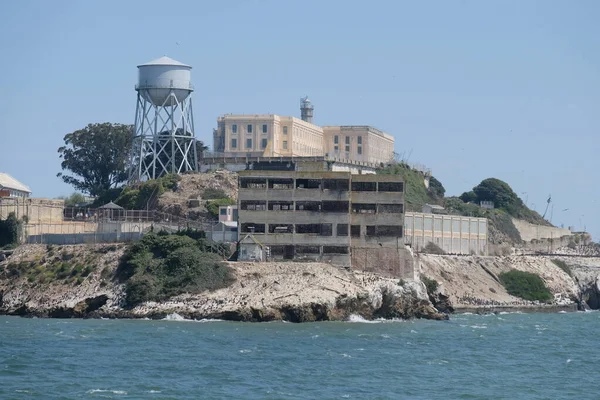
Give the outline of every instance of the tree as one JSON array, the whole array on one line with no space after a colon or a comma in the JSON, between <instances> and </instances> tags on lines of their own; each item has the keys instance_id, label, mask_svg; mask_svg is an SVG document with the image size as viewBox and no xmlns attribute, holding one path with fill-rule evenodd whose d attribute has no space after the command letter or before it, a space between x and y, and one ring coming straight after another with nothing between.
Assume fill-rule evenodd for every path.
<instances>
[{"instance_id":1,"label":"tree","mask_svg":"<svg viewBox=\"0 0 600 400\"><path fill-rule=\"evenodd\" d=\"M85 198L82 194L78 193L73 193L69 196L59 196L58 199L61 199L65 201L65 206L70 207L74 206L77 204L83 203L85 202Z\"/></svg>"},{"instance_id":2,"label":"tree","mask_svg":"<svg viewBox=\"0 0 600 400\"><path fill-rule=\"evenodd\" d=\"M84 128L65 135L64 139L65 145L58 148L58 153L62 159L61 166L64 171L69 171L74 175L66 175L61 172L57 174L64 182L71 185L80 191L95 196L101 195L108 190L116 187L127 179L127 163L131 149L133 136L131 125L101 123L99 124L90 124Z\"/></svg>"},{"instance_id":3,"label":"tree","mask_svg":"<svg viewBox=\"0 0 600 400\"><path fill-rule=\"evenodd\" d=\"M459 197L463 202L468 203L476 203L477 201L477 196L474 191L468 191L470 192L465 192Z\"/></svg>"},{"instance_id":4,"label":"tree","mask_svg":"<svg viewBox=\"0 0 600 400\"><path fill-rule=\"evenodd\" d=\"M429 182L429 188L428 192L431 197L439 199L443 199L445 194L445 189L440 181L435 178L436 177L431 176Z\"/></svg>"},{"instance_id":5,"label":"tree","mask_svg":"<svg viewBox=\"0 0 600 400\"><path fill-rule=\"evenodd\" d=\"M482 181L480 184L473 188L473 191L477 197L477 201L494 201L495 207L504 209L510 211L521 208L523 205L520 199L507 183L495 178L489 178Z\"/></svg>"}]
</instances>

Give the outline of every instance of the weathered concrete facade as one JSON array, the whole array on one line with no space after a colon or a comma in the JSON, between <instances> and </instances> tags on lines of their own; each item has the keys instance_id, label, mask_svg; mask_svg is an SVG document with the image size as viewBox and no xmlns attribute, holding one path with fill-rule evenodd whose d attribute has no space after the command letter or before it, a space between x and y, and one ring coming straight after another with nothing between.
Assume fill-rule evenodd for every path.
<instances>
[{"instance_id":1,"label":"weathered concrete facade","mask_svg":"<svg viewBox=\"0 0 600 400\"><path fill-rule=\"evenodd\" d=\"M404 185L401 177L389 175L353 175L349 172L297 171L241 171L239 175L238 207L239 211L239 238L250 234L269 249L270 259L318 260L369 270L385 267L388 271L401 276L412 275L412 264L406 272L406 252L403 241Z\"/></svg>"},{"instance_id":2,"label":"weathered concrete facade","mask_svg":"<svg viewBox=\"0 0 600 400\"><path fill-rule=\"evenodd\" d=\"M374 164L386 163L393 159L394 145L394 137L388 134L370 126L325 126L323 129L325 154L336 158L367 162Z\"/></svg>"},{"instance_id":3,"label":"weathered concrete facade","mask_svg":"<svg viewBox=\"0 0 600 400\"><path fill-rule=\"evenodd\" d=\"M465 254L488 255L487 230L487 219L462 216L416 213L406 213L405 218L405 243L417 251L421 251L428 243L432 242L449 254Z\"/></svg>"},{"instance_id":4,"label":"weathered concrete facade","mask_svg":"<svg viewBox=\"0 0 600 400\"><path fill-rule=\"evenodd\" d=\"M56 223L63 220L64 200L32 198L16 197L11 198L0 198L0 220L6 219L10 213L14 213L18 219L26 218L30 223Z\"/></svg>"}]
</instances>

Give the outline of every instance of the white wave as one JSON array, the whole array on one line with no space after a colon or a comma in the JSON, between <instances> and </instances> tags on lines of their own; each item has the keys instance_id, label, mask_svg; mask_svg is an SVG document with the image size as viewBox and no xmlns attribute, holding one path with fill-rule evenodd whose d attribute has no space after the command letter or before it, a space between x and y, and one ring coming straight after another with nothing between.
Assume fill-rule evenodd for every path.
<instances>
[{"instance_id":1,"label":"white wave","mask_svg":"<svg viewBox=\"0 0 600 400\"><path fill-rule=\"evenodd\" d=\"M355 314L349 315L348 322L359 323L380 323L383 321L377 320L367 320L363 317L359 315Z\"/></svg>"},{"instance_id":2,"label":"white wave","mask_svg":"<svg viewBox=\"0 0 600 400\"><path fill-rule=\"evenodd\" d=\"M312 335L311 338L314 339L318 338L320 335L316 334L314 335Z\"/></svg>"},{"instance_id":3,"label":"white wave","mask_svg":"<svg viewBox=\"0 0 600 400\"><path fill-rule=\"evenodd\" d=\"M194 320L197 322L203 323L214 322L226 322L225 320L219 319L202 319L198 320Z\"/></svg>"},{"instance_id":4,"label":"white wave","mask_svg":"<svg viewBox=\"0 0 600 400\"><path fill-rule=\"evenodd\" d=\"M182 316L177 313L171 313L173 314L169 314L162 320L179 321L185 321L186 319Z\"/></svg>"},{"instance_id":5,"label":"white wave","mask_svg":"<svg viewBox=\"0 0 600 400\"><path fill-rule=\"evenodd\" d=\"M125 391L120 390L100 389L90 389L92 390L88 390L86 393L90 394L101 393L110 393L118 395L127 395L127 392Z\"/></svg>"},{"instance_id":6,"label":"white wave","mask_svg":"<svg viewBox=\"0 0 600 400\"><path fill-rule=\"evenodd\" d=\"M487 326L483 325L473 325L469 327L472 327L470 328L479 329L487 329Z\"/></svg>"},{"instance_id":7,"label":"white wave","mask_svg":"<svg viewBox=\"0 0 600 400\"><path fill-rule=\"evenodd\" d=\"M243 354L250 353L253 351L249 349L243 349L238 351Z\"/></svg>"}]
</instances>

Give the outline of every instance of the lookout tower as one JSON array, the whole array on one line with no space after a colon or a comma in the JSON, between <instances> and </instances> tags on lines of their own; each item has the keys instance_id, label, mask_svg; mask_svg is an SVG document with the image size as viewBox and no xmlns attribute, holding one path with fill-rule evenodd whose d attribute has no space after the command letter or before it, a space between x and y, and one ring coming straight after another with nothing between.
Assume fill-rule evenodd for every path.
<instances>
[{"instance_id":1,"label":"lookout tower","mask_svg":"<svg viewBox=\"0 0 600 400\"><path fill-rule=\"evenodd\" d=\"M314 108L311 102L308 98L308 96L303 97L305 98L301 98L301 108L300 106L301 114L301 119L306 122L313 123L313 112Z\"/></svg>"},{"instance_id":2,"label":"lookout tower","mask_svg":"<svg viewBox=\"0 0 600 400\"><path fill-rule=\"evenodd\" d=\"M134 129L134 141L130 160L129 183L158 178L166 174L198 171L196 140L194 130L191 93L194 91L191 82L191 66L181 63L166 56L138 66L138 83L135 87L137 94L137 100Z\"/></svg>"}]
</instances>

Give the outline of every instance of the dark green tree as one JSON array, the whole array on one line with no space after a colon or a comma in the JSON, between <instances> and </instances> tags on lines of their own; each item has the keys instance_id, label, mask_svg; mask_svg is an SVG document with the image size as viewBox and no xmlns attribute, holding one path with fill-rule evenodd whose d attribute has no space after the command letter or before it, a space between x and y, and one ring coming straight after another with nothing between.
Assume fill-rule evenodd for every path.
<instances>
[{"instance_id":1,"label":"dark green tree","mask_svg":"<svg viewBox=\"0 0 600 400\"><path fill-rule=\"evenodd\" d=\"M441 182L435 178L436 177L431 176L429 182L429 195L434 198L441 199L443 199L445 194L445 189Z\"/></svg>"},{"instance_id":2,"label":"dark green tree","mask_svg":"<svg viewBox=\"0 0 600 400\"><path fill-rule=\"evenodd\" d=\"M81 192L88 193L92 196L98 196L110 189L118 186L127 179L127 164L132 144L132 127L128 125L108 123L101 123L97 124L90 124L84 128L65 135L64 139L65 145L59 148L58 152L62 160L61 165L63 171L68 171L73 175L66 175L62 172L57 174L64 182L71 185Z\"/></svg>"},{"instance_id":3,"label":"dark green tree","mask_svg":"<svg viewBox=\"0 0 600 400\"><path fill-rule=\"evenodd\" d=\"M470 192L465 192L459 197L460 199L461 200L466 203L473 203L477 202L477 196L474 191L468 191Z\"/></svg>"},{"instance_id":4,"label":"dark green tree","mask_svg":"<svg viewBox=\"0 0 600 400\"><path fill-rule=\"evenodd\" d=\"M477 201L494 201L495 207L504 209L508 211L514 210L522 207L523 205L522 201L506 182L500 180L495 178L489 178L482 181L480 184L473 188L473 191L477 197Z\"/></svg>"}]
</instances>

